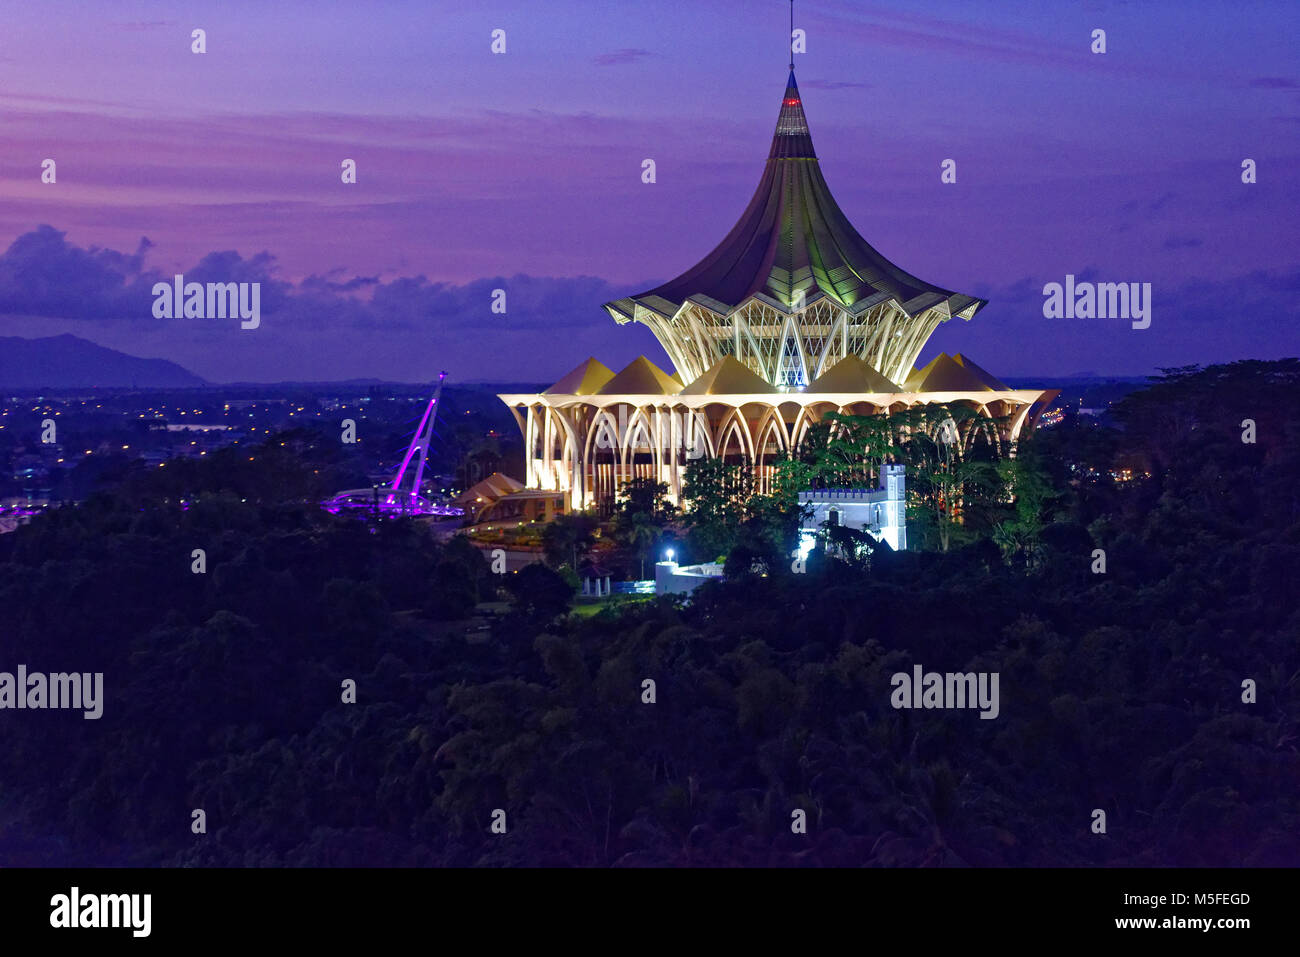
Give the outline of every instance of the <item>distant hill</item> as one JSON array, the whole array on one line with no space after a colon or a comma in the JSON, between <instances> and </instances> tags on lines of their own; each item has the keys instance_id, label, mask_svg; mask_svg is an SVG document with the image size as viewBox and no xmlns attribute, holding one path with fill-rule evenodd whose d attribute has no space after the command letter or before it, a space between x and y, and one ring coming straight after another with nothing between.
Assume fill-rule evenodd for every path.
<instances>
[{"instance_id":1,"label":"distant hill","mask_svg":"<svg viewBox=\"0 0 1300 957\"><path fill-rule=\"evenodd\" d=\"M421 395L430 394L436 382L415 383L380 379L364 378L341 380L286 380L274 382L223 382L218 384L225 390L250 390L260 393L276 393L296 390L327 391L356 390L373 388L395 392L414 392ZM549 387L549 383L507 383L459 382L448 378L446 385L448 391L520 394L538 393ZM218 383L211 383L215 388Z\"/></svg>"},{"instance_id":2,"label":"distant hill","mask_svg":"<svg viewBox=\"0 0 1300 957\"><path fill-rule=\"evenodd\" d=\"M107 348L70 334L42 338L0 337L0 389L93 388L97 387L150 389L206 386L206 381L169 360L140 358Z\"/></svg>"},{"instance_id":3,"label":"distant hill","mask_svg":"<svg viewBox=\"0 0 1300 957\"><path fill-rule=\"evenodd\" d=\"M1125 396L1151 385L1148 376L1099 376L1092 373L1078 376L1058 377L1047 376L1030 379L1023 377L1010 377L1005 380L1012 388L1052 388L1060 390L1060 394L1054 404L1061 407L1103 409L1117 402Z\"/></svg>"}]
</instances>

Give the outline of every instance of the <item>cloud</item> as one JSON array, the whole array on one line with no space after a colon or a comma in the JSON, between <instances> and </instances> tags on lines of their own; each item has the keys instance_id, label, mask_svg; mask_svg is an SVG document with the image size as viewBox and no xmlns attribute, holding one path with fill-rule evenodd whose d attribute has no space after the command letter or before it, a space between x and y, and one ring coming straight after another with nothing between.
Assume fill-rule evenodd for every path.
<instances>
[{"instance_id":1,"label":"cloud","mask_svg":"<svg viewBox=\"0 0 1300 957\"><path fill-rule=\"evenodd\" d=\"M637 324L618 326L600 311L600 304L656 284L649 278L624 288L596 276L557 277L512 273L456 282L435 281L422 274L381 277L336 268L295 281L283 280L275 255L221 250L204 253L181 268L187 281L262 282L262 324L256 332L243 332L235 322L159 320L152 318L152 283L171 280L174 270L152 267L153 243L142 237L131 252L70 243L63 231L44 225L18 237L0 256L0 321L14 334L38 336L72 332L123 352L169 358L211 381L326 381L370 376L397 381L423 382L445 367L457 379L548 383L591 354L617 369L642 352L661 365L668 362L647 327ZM968 291L991 299L990 307L971 323L947 323L926 349L965 352L999 374L1067 374L1083 364L1110 372L1145 372L1157 366L1205 360L1206 354L1240 357L1294 354L1300 347L1300 314L1287 304L1300 300L1300 270L1248 271L1238 275L1178 281L1084 264L1056 273L1025 274L1017 281L992 285L977 283ZM1152 281L1154 321L1150 332L1136 333L1121 321L1048 321L1042 317L1043 284L1062 281L1067 270L1083 281ZM1174 233L1165 248L1194 247L1196 238ZM505 290L507 313L492 313L493 294ZM1267 327L1246 320L1268 315Z\"/></svg>"},{"instance_id":2,"label":"cloud","mask_svg":"<svg viewBox=\"0 0 1300 957\"><path fill-rule=\"evenodd\" d=\"M180 270L187 282L260 282L262 325L256 333L240 333L236 322L154 320L152 285L173 280L174 271L151 267L145 260L154 243L144 237L132 253L69 243L64 232L45 224L18 237L0 256L0 319L31 336L74 330L112 348L167 356L213 380L339 379L367 375L418 382L429 355L457 371L458 378L554 379L583 356L598 351L617 364L644 352L663 363L646 337L618 327L600 311L600 304L635 291L593 276L554 277L519 274L484 277L461 283L434 281L421 274L382 279L337 269L294 282L279 278L276 257L264 251L247 257L234 250L213 251ZM506 314L491 311L496 290L505 290Z\"/></svg>"},{"instance_id":3,"label":"cloud","mask_svg":"<svg viewBox=\"0 0 1300 957\"><path fill-rule=\"evenodd\" d=\"M805 81L800 81L800 85L805 88L825 90L836 90L852 88L870 89L872 85L864 82L819 80L807 80Z\"/></svg>"},{"instance_id":4,"label":"cloud","mask_svg":"<svg viewBox=\"0 0 1300 957\"><path fill-rule=\"evenodd\" d=\"M1282 77L1258 77L1253 79L1249 82L1249 86L1253 88L1276 89L1300 89L1300 83L1293 79Z\"/></svg>"},{"instance_id":5,"label":"cloud","mask_svg":"<svg viewBox=\"0 0 1300 957\"><path fill-rule=\"evenodd\" d=\"M1277 304L1292 302L1300 291L1300 270L1282 271L1257 270L1246 274L1219 278L1194 278L1180 282L1152 281L1153 298L1162 315L1177 318L1168 320L1172 324L1237 325L1235 320L1249 316L1270 315L1274 331L1286 329L1293 334L1300 325L1300 312ZM1011 315L1027 315L1038 322L1044 297L1041 291L1047 282L1064 282L1064 275L1025 276L1013 283L980 289L979 294L990 299L988 321L998 321ZM1081 282L1140 281L1145 277L1130 275L1113 275L1094 266L1074 270L1076 287ZM1201 245L1200 239L1174 238L1165 244L1167 248Z\"/></svg>"},{"instance_id":6,"label":"cloud","mask_svg":"<svg viewBox=\"0 0 1300 957\"><path fill-rule=\"evenodd\" d=\"M919 358L920 365L940 351L964 353L1000 377L1029 377L1045 386L1087 367L1105 375L1145 375L1160 367L1251 358L1271 359L1300 354L1300 313L1292 305L1300 291L1300 269L1258 270L1222 277L1174 278L1092 266L1070 270L1078 281L1151 281L1150 328L1136 331L1125 319L1049 319L1042 316L1044 284L1064 281L1064 272L1030 274L1014 282L972 290L990 299L990 305L969 323L945 323L934 335Z\"/></svg>"},{"instance_id":7,"label":"cloud","mask_svg":"<svg viewBox=\"0 0 1300 957\"><path fill-rule=\"evenodd\" d=\"M1168 191L1163 193L1148 205L1146 208L1150 211L1154 212L1163 209L1169 202L1175 198L1177 194Z\"/></svg>"},{"instance_id":8,"label":"cloud","mask_svg":"<svg viewBox=\"0 0 1300 957\"><path fill-rule=\"evenodd\" d=\"M870 45L871 49L893 46L934 55L964 57L984 63L998 62L1063 65L1069 63L1076 67L1087 62L1087 48L1067 45L1058 35L1041 35L1025 30L988 26L977 18L961 21L920 13L860 8L855 4L841 3L838 10L825 10L821 16L841 38L850 38Z\"/></svg>"},{"instance_id":9,"label":"cloud","mask_svg":"<svg viewBox=\"0 0 1300 957\"><path fill-rule=\"evenodd\" d=\"M1131 213L1143 210L1150 212L1159 212L1178 196L1175 192L1165 191L1151 201L1134 199L1126 202L1119 208L1122 213Z\"/></svg>"},{"instance_id":10,"label":"cloud","mask_svg":"<svg viewBox=\"0 0 1300 957\"><path fill-rule=\"evenodd\" d=\"M600 54L593 58L593 62L600 66L612 66L633 63L645 58L658 56L650 51L639 48L623 48L612 52Z\"/></svg>"},{"instance_id":11,"label":"cloud","mask_svg":"<svg viewBox=\"0 0 1300 957\"><path fill-rule=\"evenodd\" d=\"M159 275L144 269L144 256L152 243L143 238L136 251L130 254L92 246L84 249L65 242L65 234L48 225L41 225L35 230L19 236L0 257L0 313L84 319L131 315L144 303L152 302L148 290Z\"/></svg>"},{"instance_id":12,"label":"cloud","mask_svg":"<svg viewBox=\"0 0 1300 957\"><path fill-rule=\"evenodd\" d=\"M360 277L354 277L342 282L336 282L328 278L313 275L304 279L300 286L301 290L316 293L347 293L356 291L379 283L378 276ZM340 270L332 270L330 274L336 274Z\"/></svg>"},{"instance_id":13,"label":"cloud","mask_svg":"<svg viewBox=\"0 0 1300 957\"><path fill-rule=\"evenodd\" d=\"M119 23L111 25L118 29L128 31L147 31L161 29L177 25L177 21L173 20L155 20L153 21L135 21Z\"/></svg>"},{"instance_id":14,"label":"cloud","mask_svg":"<svg viewBox=\"0 0 1300 957\"><path fill-rule=\"evenodd\" d=\"M591 323L591 307L625 292L596 277L554 278L519 274L476 279L462 284L432 281L423 275L397 277L384 282L372 275L342 279L312 275L297 283L277 279L276 258L266 250L246 258L235 250L213 251L182 271L186 282L260 282L262 315L283 314L292 320L317 327L396 328L416 329L428 323L468 329L492 319L491 305L495 289L506 290L507 316L512 322L545 324L550 329ZM145 236L132 254L97 247L81 248L67 241L65 232L44 225L18 237L0 257L0 314L108 321L152 316L153 283L172 280L174 273L146 267L145 256L154 244Z\"/></svg>"}]
</instances>

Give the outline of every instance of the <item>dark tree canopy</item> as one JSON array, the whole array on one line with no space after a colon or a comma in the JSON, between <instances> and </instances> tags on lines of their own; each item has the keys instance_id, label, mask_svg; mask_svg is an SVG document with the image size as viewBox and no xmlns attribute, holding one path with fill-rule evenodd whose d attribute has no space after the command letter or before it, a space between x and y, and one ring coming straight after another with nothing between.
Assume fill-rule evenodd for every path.
<instances>
[{"instance_id":1,"label":"dark tree canopy","mask_svg":"<svg viewBox=\"0 0 1300 957\"><path fill-rule=\"evenodd\" d=\"M1300 568L1300 428L1293 413L1300 363L1236 363L1164 377L1117 405L1118 429L1071 420L1022 444L1011 472L1015 501L964 493L968 520L941 545L849 562L814 554L804 574L791 574L778 530L789 526L788 489L758 500L723 463L692 469L688 535L731 552L734 577L702 585L691 598L611 604L595 615L571 613L572 584L539 563L499 577L465 540L441 544L410 520L367 525L291 500L318 466L308 445L224 472L221 459L198 463L184 479L131 475L113 489L0 537L0 633L8 662L42 671L103 671L105 716L8 710L0 759L0 860L13 865L844 865L1293 866L1300 862L1300 722L1294 699L1300 664L1300 608L1292 597ZM894 709L890 677L917 664L939 671L998 672L1003 701L996 721L964 711ZM489 631L478 622L502 581L511 607ZM192 841L187 813L207 807L209 834ZM487 831L493 808L509 814L508 842ZM1089 833L1091 809L1107 809L1109 835ZM657 491L640 489L635 514L654 515ZM794 808L807 811L808 834L790 833ZM191 573L193 548L207 550L207 574ZM345 681L356 682L356 703L342 701ZM645 681L655 682L656 704L643 703Z\"/></svg>"}]
</instances>

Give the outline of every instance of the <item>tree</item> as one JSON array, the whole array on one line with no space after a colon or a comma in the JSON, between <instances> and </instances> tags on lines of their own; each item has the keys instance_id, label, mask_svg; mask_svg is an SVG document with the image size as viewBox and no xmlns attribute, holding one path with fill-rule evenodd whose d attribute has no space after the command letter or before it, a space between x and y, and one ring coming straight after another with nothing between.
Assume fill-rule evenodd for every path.
<instances>
[{"instance_id":1,"label":"tree","mask_svg":"<svg viewBox=\"0 0 1300 957\"><path fill-rule=\"evenodd\" d=\"M667 498L668 488L666 484L647 478L634 478L622 486L616 506L616 516L638 513L643 514L651 521L666 523L672 519L675 509Z\"/></svg>"},{"instance_id":2,"label":"tree","mask_svg":"<svg viewBox=\"0 0 1300 957\"><path fill-rule=\"evenodd\" d=\"M727 463L723 459L706 457L690 461L685 472L682 495L687 504L684 519L690 531L694 550L710 558L727 553L734 546L738 529L749 515L749 502L755 492L754 471L747 465Z\"/></svg>"},{"instance_id":3,"label":"tree","mask_svg":"<svg viewBox=\"0 0 1300 957\"><path fill-rule=\"evenodd\" d=\"M885 415L854 415L831 412L808 433L801 449L802 460L812 468L811 480L820 488L874 488L878 486L880 465L897 458L900 453L895 434L896 423Z\"/></svg>"},{"instance_id":4,"label":"tree","mask_svg":"<svg viewBox=\"0 0 1300 957\"><path fill-rule=\"evenodd\" d=\"M575 591L573 585L560 575L541 564L534 562L523 567L516 573L506 577L505 586L515 601L516 609L524 618L533 622L547 622L566 611Z\"/></svg>"},{"instance_id":5,"label":"tree","mask_svg":"<svg viewBox=\"0 0 1300 957\"><path fill-rule=\"evenodd\" d=\"M993 538L1007 559L1022 558L1030 568L1037 564L1041 550L1041 534L1047 523L1047 511L1052 502L1058 497L1043 466L1032 453L1026 451L1016 458L1003 460L996 465L997 473L1007 493L1014 501L1014 517L997 525L993 531Z\"/></svg>"},{"instance_id":6,"label":"tree","mask_svg":"<svg viewBox=\"0 0 1300 957\"><path fill-rule=\"evenodd\" d=\"M846 526L823 524L826 552L835 555L841 560L856 567L869 567L871 555L878 545L874 537L867 531Z\"/></svg>"},{"instance_id":7,"label":"tree","mask_svg":"<svg viewBox=\"0 0 1300 957\"><path fill-rule=\"evenodd\" d=\"M501 468L503 457L499 436L490 433L480 437L464 456L456 471L463 487L467 488Z\"/></svg>"},{"instance_id":8,"label":"tree","mask_svg":"<svg viewBox=\"0 0 1300 957\"><path fill-rule=\"evenodd\" d=\"M979 434L996 436L998 422L965 406L948 407L927 405L906 410L889 417L900 440L898 447L907 470L909 491L908 522L922 532L929 532L936 540L940 551L947 552L957 537L970 538L970 534L962 534L965 508L973 501L985 502L1000 496L997 474L992 462L966 456L963 446Z\"/></svg>"},{"instance_id":9,"label":"tree","mask_svg":"<svg viewBox=\"0 0 1300 957\"><path fill-rule=\"evenodd\" d=\"M573 513L558 516L544 526L541 536L546 562L555 568L568 561L570 568L576 572L580 558L586 555L595 543L594 535L599 522L594 516L584 513Z\"/></svg>"},{"instance_id":10,"label":"tree","mask_svg":"<svg viewBox=\"0 0 1300 957\"><path fill-rule=\"evenodd\" d=\"M815 468L786 454L774 464L771 493L764 495L752 495L746 505L746 517L742 526L744 542L757 553L769 568L788 568L790 557L799 545L801 527L811 515L813 509L800 503L799 495L810 488Z\"/></svg>"},{"instance_id":11,"label":"tree","mask_svg":"<svg viewBox=\"0 0 1300 957\"><path fill-rule=\"evenodd\" d=\"M674 514L673 506L667 499L668 485L646 478L635 478L622 487L614 514L615 536L636 554L640 561L641 579L645 579L644 568L646 555L663 534L664 529Z\"/></svg>"}]
</instances>

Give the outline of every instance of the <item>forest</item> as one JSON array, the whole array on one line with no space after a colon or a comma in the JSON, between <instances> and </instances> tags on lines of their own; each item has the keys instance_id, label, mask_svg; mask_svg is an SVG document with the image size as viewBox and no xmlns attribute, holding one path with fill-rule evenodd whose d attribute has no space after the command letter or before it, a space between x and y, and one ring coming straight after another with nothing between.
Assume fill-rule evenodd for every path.
<instances>
[{"instance_id":1,"label":"forest","mask_svg":"<svg viewBox=\"0 0 1300 957\"><path fill-rule=\"evenodd\" d=\"M103 672L103 717L89 722L77 712L0 710L0 864L191 866L1293 866L1300 863L1300 608L1295 599L1300 561L1300 359L1171 369L1118 402L1104 423L1073 417L1022 442L1013 461L944 465L916 486L917 548L818 548L800 573L788 561L790 517L779 494L760 499L723 474L696 473L696 508L671 516L654 493L626 499L614 525L634 555L673 539L705 558L726 551L727 575L684 598L612 602L594 614L575 613L576 545L556 538L544 563L498 577L482 553L460 537L441 544L411 519L374 523L332 516L310 504L338 451L302 430L171 469L126 469L80 505L54 509L0 539L0 670ZM996 721L965 710L895 710L889 677L916 664L946 672L998 672L1002 701ZM871 429L846 435L848 462L871 460ZM965 512L925 510L961 483ZM478 631L479 604L501 598L509 609ZM974 490L1001 466L1003 484L981 498ZM826 462L791 462L795 480Z\"/></svg>"}]
</instances>

